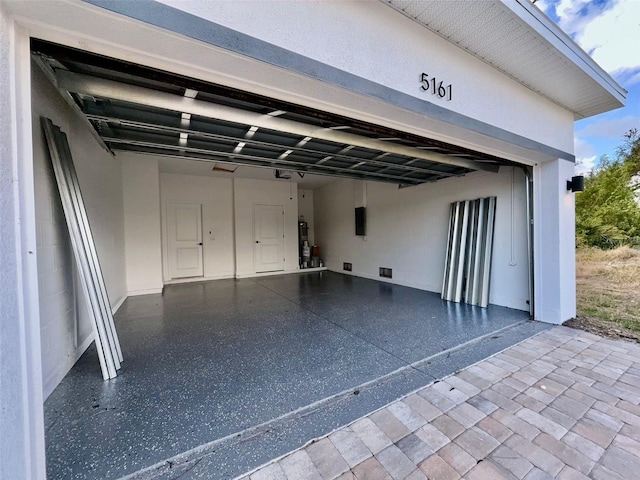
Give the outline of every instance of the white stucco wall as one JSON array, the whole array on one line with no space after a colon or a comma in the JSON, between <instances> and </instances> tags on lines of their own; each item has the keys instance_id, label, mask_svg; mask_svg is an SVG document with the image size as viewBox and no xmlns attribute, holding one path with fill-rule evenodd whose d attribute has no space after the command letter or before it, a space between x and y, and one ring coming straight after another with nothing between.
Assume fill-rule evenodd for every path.
<instances>
[{"instance_id":1,"label":"white stucco wall","mask_svg":"<svg viewBox=\"0 0 640 480\"><path fill-rule=\"evenodd\" d=\"M43 39L229 86L453 143L528 164L562 157L553 148L569 153L573 151L573 114L547 100L380 2L308 2L286 1L269 2L249 1L238 2L187 0L163 0L163 4L129 2L124 9L135 17L139 13L148 23L82 2L51 1L42 3L10 2L10 7L28 23L33 35ZM418 78L424 70L454 85L455 99L444 103L434 97L424 97ZM420 105L436 105L464 115L453 119L443 112L442 118L426 118L416 111L382 99L397 93L415 99ZM185 17L173 24L167 20L167 5L256 38L256 43L202 24L191 30ZM280 56L293 70L251 57L252 51L259 59L264 50ZM346 88L339 86L345 75L356 75L348 81L371 83L361 88ZM313 70L325 70L328 65L327 83L313 78ZM379 96L366 92L378 85L391 90ZM205 38L212 38L212 44L189 38L196 31ZM300 62L305 63L311 74L299 73L294 66ZM500 128L501 138L491 137L492 125ZM215 46L218 35L229 49ZM297 54L321 63L313 66ZM234 40L238 50L247 49L247 56L234 51ZM530 144L527 137L540 144ZM510 132L521 137L509 137Z\"/></svg>"},{"instance_id":2,"label":"white stucco wall","mask_svg":"<svg viewBox=\"0 0 640 480\"><path fill-rule=\"evenodd\" d=\"M129 295L150 293L172 279L167 268L168 262L166 220L167 205L172 201L202 204L203 253L203 279L213 279L254 276L255 272L254 264L253 205L281 205L285 212L285 272L298 271L297 231L298 201L296 184L283 181L272 181L238 178L223 178L159 172L156 157L122 153L117 156L123 163L125 232L126 230L127 286ZM154 178L159 178L159 197L154 186ZM307 207L312 218L312 202ZM312 199L313 191L306 191Z\"/></svg>"},{"instance_id":3,"label":"white stucco wall","mask_svg":"<svg viewBox=\"0 0 640 480\"><path fill-rule=\"evenodd\" d=\"M162 229L163 245L167 245L166 217L167 205L171 201L197 203L202 204L202 214L204 278L211 279L232 277L235 272L233 217L233 180L220 178L165 173L161 173L161 204L163 224ZM166 248L163 253L164 265L163 273L165 282L171 280L168 269L167 253Z\"/></svg>"},{"instance_id":4,"label":"white stucco wall","mask_svg":"<svg viewBox=\"0 0 640 480\"><path fill-rule=\"evenodd\" d=\"M0 3L0 433L0 478L45 478L44 434L41 379L35 223L33 208L33 179L31 157L28 39L24 31L18 28L5 11L4 5Z\"/></svg>"},{"instance_id":5,"label":"white stucco wall","mask_svg":"<svg viewBox=\"0 0 640 480\"><path fill-rule=\"evenodd\" d=\"M0 437L0 478L44 478L44 433L42 421L42 367L47 392L80 351L74 344L85 344L83 309L70 298L82 299L69 286L68 242L47 171L39 123L29 124L29 110L21 110L29 100L28 32L17 35L4 3L0 4L0 258L0 432L13 432ZM536 95L378 2L325 2L216 2L167 0L165 2L418 98L418 73L429 69L455 86L455 99L445 107L568 152L573 151L572 114ZM504 145L454 129L439 131L429 118L260 62L79 2L15 2L11 6L36 37L283 99L437 138L451 137L456 142L501 154ZM367 183L370 233L365 242L352 236L354 199L353 182L343 180L315 192L315 234L325 259L335 266L353 258L355 273L377 276L377 266L394 267L394 281L421 288L439 289L443 244L440 239L449 201L498 194L497 243L506 239L505 198L511 198L507 171L487 181L482 174L399 191L392 186ZM37 74L33 113L46 113L71 136L71 145L92 222L112 304L126 294L124 222L120 163L101 150L87 133L87 129ZM572 175L572 164L559 160L536 168L536 266L538 319L558 323L575 314L573 231L573 201L562 184ZM492 282L492 302L521 308L527 292L523 240L517 235L516 266L506 264L508 247L496 243L496 262ZM239 181L235 194L242 211L248 210L245 196L257 187L268 192L267 199L287 205L288 191ZM287 269L297 268L297 208L289 207L292 231L287 230ZM231 244L247 275L251 273L245 261L250 250L246 224L242 223L243 242ZM33 128L36 193L34 204L30 136ZM40 326L46 343L56 343L40 358ZM45 289L40 313L37 308L40 285ZM398 230L386 227L384 236L379 234L383 219ZM81 329L69 324L71 308ZM411 253L405 256L386 254L386 249ZM38 283L35 257L43 254L37 265L42 277ZM38 219L38 243L35 234L35 215ZM54 315L60 325L50 325ZM396 215L401 205L406 214Z\"/></svg>"},{"instance_id":6,"label":"white stucco wall","mask_svg":"<svg viewBox=\"0 0 640 480\"><path fill-rule=\"evenodd\" d=\"M157 158L127 154L119 154L118 157L122 163L124 214L125 228L125 242L127 295L138 295L154 293L160 293L163 287L162 270L162 253L160 237L160 184Z\"/></svg>"},{"instance_id":7,"label":"white stucco wall","mask_svg":"<svg viewBox=\"0 0 640 480\"><path fill-rule=\"evenodd\" d=\"M124 224L121 162L101 148L90 132L88 126L72 111L36 65L32 69L32 119L36 212L38 243L38 270L39 276L43 382L45 397L51 392L91 342L93 333L88 311L79 281L75 279L77 274L67 228L40 121L41 116L47 116L66 133L79 180L111 305L116 308L126 296Z\"/></svg>"},{"instance_id":8,"label":"white stucco wall","mask_svg":"<svg viewBox=\"0 0 640 480\"><path fill-rule=\"evenodd\" d=\"M314 191L314 201L316 240L321 247L323 260L329 269L342 272L343 262L353 263L353 275L385 281L379 277L379 267L393 268L393 283L436 292L441 291L448 231L449 204L453 202L497 195L494 252L491 279L490 303L528 311L528 274L524 175L521 170L504 167L499 174L474 173L461 178L443 180L436 183L401 189L395 185L367 182L363 190L360 181L343 179ZM366 200L367 237L354 236L354 207L363 204L363 196ZM513 221L511 212L512 206L514 210Z\"/></svg>"},{"instance_id":9,"label":"white stucco wall","mask_svg":"<svg viewBox=\"0 0 640 480\"><path fill-rule=\"evenodd\" d=\"M535 194L534 211L534 225L536 225L534 237L535 277L535 319L551 323L560 324L576 315L575 231L575 194L567 190L565 182L573 176L574 163L563 160L537 165L534 169L534 190Z\"/></svg>"},{"instance_id":10,"label":"white stucco wall","mask_svg":"<svg viewBox=\"0 0 640 480\"><path fill-rule=\"evenodd\" d=\"M569 152L573 152L573 114L537 94L480 60L380 2L344 1L338 2L285 0L268 2L257 0L234 2L222 0L159 0L163 3L364 78L468 116ZM448 84L453 83L453 101L445 101L421 91L419 80L422 71L434 76ZM430 128L428 122L420 126ZM526 118L520 114L527 111Z\"/></svg>"}]
</instances>

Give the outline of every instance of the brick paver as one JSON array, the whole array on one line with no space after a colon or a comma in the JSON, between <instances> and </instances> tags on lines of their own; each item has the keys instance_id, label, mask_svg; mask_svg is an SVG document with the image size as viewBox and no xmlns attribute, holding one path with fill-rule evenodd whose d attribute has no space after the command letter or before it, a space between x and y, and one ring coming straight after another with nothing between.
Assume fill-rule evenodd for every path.
<instances>
[{"instance_id":1,"label":"brick paver","mask_svg":"<svg viewBox=\"0 0 640 480\"><path fill-rule=\"evenodd\" d=\"M634 480L640 477L640 344L606 339L579 330L557 327L542 333L442 380L432 384L251 473L240 480L279 479L283 480L314 479L332 480L383 479L433 480L462 479L500 479L531 480L556 478L561 480L600 479Z\"/></svg>"}]
</instances>

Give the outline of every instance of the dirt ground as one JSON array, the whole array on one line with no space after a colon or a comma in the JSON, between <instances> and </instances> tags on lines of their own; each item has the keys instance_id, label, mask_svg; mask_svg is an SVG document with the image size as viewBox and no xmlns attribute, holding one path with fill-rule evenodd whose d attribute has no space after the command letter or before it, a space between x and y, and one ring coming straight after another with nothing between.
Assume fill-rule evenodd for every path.
<instances>
[{"instance_id":1,"label":"dirt ground","mask_svg":"<svg viewBox=\"0 0 640 480\"><path fill-rule=\"evenodd\" d=\"M576 253L577 299L577 318L565 322L566 326L583 329L603 336L615 338L624 338L640 342L640 250L627 247L620 247L616 249L604 251L599 249L589 248L578 249Z\"/></svg>"}]
</instances>

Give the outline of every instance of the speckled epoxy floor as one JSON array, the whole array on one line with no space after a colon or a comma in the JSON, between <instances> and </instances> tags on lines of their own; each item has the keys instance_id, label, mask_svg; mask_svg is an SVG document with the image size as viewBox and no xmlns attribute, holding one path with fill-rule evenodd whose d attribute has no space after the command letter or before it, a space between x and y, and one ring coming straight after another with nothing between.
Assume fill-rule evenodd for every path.
<instances>
[{"instance_id":1,"label":"speckled epoxy floor","mask_svg":"<svg viewBox=\"0 0 640 480\"><path fill-rule=\"evenodd\" d=\"M119 377L103 383L95 350L90 347L45 403L48 478L119 478L199 446L281 416L312 403L366 383L455 346L511 325L517 325L493 344L485 342L434 361L415 365L410 370L338 406L326 405L322 415L280 419L287 424L277 441L258 440L252 455L238 447L228 448L223 461L210 454L200 465L200 472L207 463L212 466L201 478L227 478L296 447L305 440L358 416L446 373L545 327L535 323L519 324L528 317L527 313L494 306L485 309L443 302L437 294L329 272L314 273L166 286L164 294L128 298L115 317L125 359ZM218 453L226 450L221 444Z\"/></svg>"}]
</instances>

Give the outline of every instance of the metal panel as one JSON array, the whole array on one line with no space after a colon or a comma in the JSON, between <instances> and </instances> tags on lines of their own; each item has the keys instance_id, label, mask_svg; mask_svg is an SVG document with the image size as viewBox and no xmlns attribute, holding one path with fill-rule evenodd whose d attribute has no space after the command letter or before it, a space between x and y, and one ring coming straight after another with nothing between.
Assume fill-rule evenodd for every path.
<instances>
[{"instance_id":1,"label":"metal panel","mask_svg":"<svg viewBox=\"0 0 640 480\"><path fill-rule=\"evenodd\" d=\"M496 196L481 199L451 203L450 213L449 230L442 291L441 297L445 300L467 303L484 307L488 306L495 217Z\"/></svg>"},{"instance_id":2,"label":"metal panel","mask_svg":"<svg viewBox=\"0 0 640 480\"><path fill-rule=\"evenodd\" d=\"M92 321L96 346L104 380L116 377L122 359L122 355L96 250L66 136L63 132L48 119L41 117L42 124L50 155L51 160L59 191L75 257L78 266L82 288L88 302L90 317Z\"/></svg>"},{"instance_id":3,"label":"metal panel","mask_svg":"<svg viewBox=\"0 0 640 480\"><path fill-rule=\"evenodd\" d=\"M478 305L485 307L488 305L489 299L489 289L491 266L495 218L496 197L488 197L487 214L487 221L486 235L483 239L483 253L482 278L479 287L479 301Z\"/></svg>"},{"instance_id":4,"label":"metal panel","mask_svg":"<svg viewBox=\"0 0 640 480\"><path fill-rule=\"evenodd\" d=\"M98 292L98 300L102 316L106 320L107 334L111 348L112 346L115 366L118 370L123 359L118 337L113 320L110 303L108 297L104 280L89 222L83 200L77 175L74 166L70 149L65 135L62 132L59 139L59 145L62 149L62 158L66 161L62 162L65 174L71 183L71 192L75 210L78 214L78 218L86 248L91 268L92 279Z\"/></svg>"},{"instance_id":5,"label":"metal panel","mask_svg":"<svg viewBox=\"0 0 640 480\"><path fill-rule=\"evenodd\" d=\"M466 254L468 220L469 202L466 201L461 203L461 212L459 218L460 226L459 231L459 235L457 239L458 247L458 258L456 258L456 267L454 271L453 284L453 300L456 302L460 302L463 290L463 282L464 278L463 274L464 268L464 261Z\"/></svg>"},{"instance_id":6,"label":"metal panel","mask_svg":"<svg viewBox=\"0 0 640 480\"><path fill-rule=\"evenodd\" d=\"M478 162L426 151L390 142L355 135L334 129L314 126L268 115L264 115L236 108L185 97L96 77L59 70L55 74L59 87L71 92L84 94L106 99L113 99L134 104L152 106L168 110L217 119L268 129L285 132L318 139L413 157L444 164L453 165L467 169L497 172L498 165Z\"/></svg>"}]
</instances>

